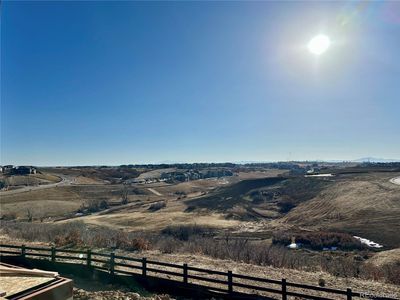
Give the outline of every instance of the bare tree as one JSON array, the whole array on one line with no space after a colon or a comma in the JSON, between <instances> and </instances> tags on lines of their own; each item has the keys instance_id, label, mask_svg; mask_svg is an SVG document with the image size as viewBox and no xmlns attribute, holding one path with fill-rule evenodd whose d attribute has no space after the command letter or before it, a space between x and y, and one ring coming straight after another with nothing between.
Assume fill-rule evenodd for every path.
<instances>
[{"instance_id":1,"label":"bare tree","mask_svg":"<svg viewBox=\"0 0 400 300\"><path fill-rule=\"evenodd\" d=\"M128 196L129 192L127 187L125 185L124 188L123 187L121 198L122 198L121 203L122 204L128 204Z\"/></svg>"},{"instance_id":2,"label":"bare tree","mask_svg":"<svg viewBox=\"0 0 400 300\"><path fill-rule=\"evenodd\" d=\"M28 207L27 212L27 216L28 222L32 222L33 219L33 215L30 209Z\"/></svg>"}]
</instances>

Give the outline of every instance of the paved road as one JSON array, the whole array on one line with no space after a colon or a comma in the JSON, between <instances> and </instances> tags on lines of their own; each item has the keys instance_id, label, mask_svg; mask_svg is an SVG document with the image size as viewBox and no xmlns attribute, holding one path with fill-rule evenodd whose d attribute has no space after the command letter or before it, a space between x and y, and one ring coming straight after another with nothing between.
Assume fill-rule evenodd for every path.
<instances>
[{"instance_id":1,"label":"paved road","mask_svg":"<svg viewBox=\"0 0 400 300\"><path fill-rule=\"evenodd\" d=\"M390 179L390 182L394 184L400 185L400 176Z\"/></svg>"},{"instance_id":2,"label":"paved road","mask_svg":"<svg viewBox=\"0 0 400 300\"><path fill-rule=\"evenodd\" d=\"M74 182L74 178L68 177L63 175L57 174L56 176L60 177L61 181L55 183L39 185L35 186L25 186L21 188L15 189L14 190L0 191L0 196L3 195L10 195L39 190L51 188L58 186L70 185Z\"/></svg>"}]
</instances>

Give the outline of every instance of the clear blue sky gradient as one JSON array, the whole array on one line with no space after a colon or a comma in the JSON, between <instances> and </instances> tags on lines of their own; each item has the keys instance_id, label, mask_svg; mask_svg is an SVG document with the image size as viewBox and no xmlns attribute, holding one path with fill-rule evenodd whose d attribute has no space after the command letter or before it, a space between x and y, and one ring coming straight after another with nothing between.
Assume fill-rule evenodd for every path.
<instances>
[{"instance_id":1,"label":"clear blue sky gradient","mask_svg":"<svg viewBox=\"0 0 400 300\"><path fill-rule=\"evenodd\" d=\"M320 159L353 159L367 156L400 158L400 4L395 2L368 3L364 5L356 2L144 2L2 2L1 23L1 164L74 165L170 162L307 160ZM318 58L307 51L306 45L310 38L319 33L327 34L332 40L332 47Z\"/></svg>"}]
</instances>

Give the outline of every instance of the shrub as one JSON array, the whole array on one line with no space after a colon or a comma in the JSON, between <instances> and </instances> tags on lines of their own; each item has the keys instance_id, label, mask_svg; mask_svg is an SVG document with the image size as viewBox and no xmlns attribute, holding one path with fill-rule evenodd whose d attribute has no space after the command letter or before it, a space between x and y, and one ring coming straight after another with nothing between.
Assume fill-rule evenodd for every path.
<instances>
[{"instance_id":1,"label":"shrub","mask_svg":"<svg viewBox=\"0 0 400 300\"><path fill-rule=\"evenodd\" d=\"M136 238L131 239L128 247L127 250L136 251L142 251L149 250L150 248L150 243L147 239L140 237Z\"/></svg>"},{"instance_id":2,"label":"shrub","mask_svg":"<svg viewBox=\"0 0 400 300\"><path fill-rule=\"evenodd\" d=\"M109 208L108 202L104 199L91 199L86 202L87 210L89 212L96 212Z\"/></svg>"},{"instance_id":3,"label":"shrub","mask_svg":"<svg viewBox=\"0 0 400 300\"><path fill-rule=\"evenodd\" d=\"M172 237L163 237L157 240L157 247L162 253L166 253L169 254L178 252L181 247L183 246L181 241L176 239Z\"/></svg>"},{"instance_id":4,"label":"shrub","mask_svg":"<svg viewBox=\"0 0 400 300\"><path fill-rule=\"evenodd\" d=\"M26 222L10 222L2 221L1 226L3 232L11 237L32 241L38 241L55 243L58 246L86 246L100 248L115 248L134 251L139 251L151 249L151 243L146 237L133 233L124 232L101 227L89 229L83 222L73 222L61 224L28 223Z\"/></svg>"},{"instance_id":5,"label":"shrub","mask_svg":"<svg viewBox=\"0 0 400 300\"><path fill-rule=\"evenodd\" d=\"M318 281L318 285L322 287L325 287L326 283L326 281L322 278L321 277Z\"/></svg>"},{"instance_id":6,"label":"shrub","mask_svg":"<svg viewBox=\"0 0 400 300\"><path fill-rule=\"evenodd\" d=\"M185 253L200 254L221 259L227 259L260 265L269 265L274 267L300 269L307 271L324 271L335 276L348 277L359 277L371 280L384 280L396 284L400 284L400 263L394 263L381 266L376 266L368 262L366 252L360 252L356 255L349 253L344 254L339 252L334 254L324 252L318 253L310 251L292 251L285 247L290 241L291 236L288 232L275 235L271 245L262 241L253 241L243 238L230 236L226 234L218 239L212 236L213 228L206 226L193 225L169 226L164 229L161 234L142 234L125 232L102 227L91 228L82 222L73 222L58 224L52 224L6 221L1 221L1 232L13 238L22 239L30 241L53 242L58 246L86 246L96 248L121 249L131 251L141 251L151 249L157 249L165 253ZM326 232L304 232L293 234L299 238L308 239L317 245L331 241L346 244L349 235ZM318 284L322 286L325 281L319 280Z\"/></svg>"},{"instance_id":7,"label":"shrub","mask_svg":"<svg viewBox=\"0 0 400 300\"><path fill-rule=\"evenodd\" d=\"M359 241L349 234L345 233L326 232L322 231L318 231L314 232L299 232L295 233L289 232L279 232L273 235L273 244L290 245L292 236L294 236L297 243L301 243L305 247L307 247L316 250L321 250L326 247L337 247L343 250L362 250L366 247Z\"/></svg>"},{"instance_id":8,"label":"shrub","mask_svg":"<svg viewBox=\"0 0 400 300\"><path fill-rule=\"evenodd\" d=\"M17 218L17 216L16 212L8 212L10 213L5 213L1 215L1 220L9 221L14 220L18 219Z\"/></svg>"},{"instance_id":9,"label":"shrub","mask_svg":"<svg viewBox=\"0 0 400 300\"><path fill-rule=\"evenodd\" d=\"M278 202L279 211L282 213L287 213L296 206L296 205L289 200L283 200L285 201Z\"/></svg>"},{"instance_id":10,"label":"shrub","mask_svg":"<svg viewBox=\"0 0 400 300\"><path fill-rule=\"evenodd\" d=\"M63 235L59 235L54 238L54 242L56 245L57 246L82 246L84 243L81 237L81 234L79 230L75 229Z\"/></svg>"},{"instance_id":11,"label":"shrub","mask_svg":"<svg viewBox=\"0 0 400 300\"><path fill-rule=\"evenodd\" d=\"M16 222L3 221L1 224L1 228L3 232L11 237L31 241L54 242L56 238L60 240L60 243L62 238L66 239L67 236L70 235L69 240L72 241L74 240L73 236L76 236L78 231L82 237L86 230L86 225L82 222L73 222L61 224L29 223L31 222Z\"/></svg>"},{"instance_id":12,"label":"shrub","mask_svg":"<svg viewBox=\"0 0 400 300\"><path fill-rule=\"evenodd\" d=\"M149 206L148 210L152 211L156 211L166 207L166 201L161 201L154 203Z\"/></svg>"},{"instance_id":13,"label":"shrub","mask_svg":"<svg viewBox=\"0 0 400 300\"><path fill-rule=\"evenodd\" d=\"M1 180L0 181L0 189L2 189L6 187L7 186L5 181Z\"/></svg>"},{"instance_id":14,"label":"shrub","mask_svg":"<svg viewBox=\"0 0 400 300\"><path fill-rule=\"evenodd\" d=\"M193 225L172 225L165 228L161 231L162 234L171 236L179 240L186 241L188 241L191 236L200 236L198 235L204 236L208 234L213 230L210 226L200 226L195 224Z\"/></svg>"}]
</instances>

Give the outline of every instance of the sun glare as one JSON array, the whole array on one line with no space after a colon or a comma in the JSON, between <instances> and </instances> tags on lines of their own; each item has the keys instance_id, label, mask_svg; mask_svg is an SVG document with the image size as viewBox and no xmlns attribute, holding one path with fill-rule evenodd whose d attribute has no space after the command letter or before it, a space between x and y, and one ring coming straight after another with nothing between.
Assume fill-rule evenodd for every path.
<instances>
[{"instance_id":1,"label":"sun glare","mask_svg":"<svg viewBox=\"0 0 400 300\"><path fill-rule=\"evenodd\" d=\"M307 46L309 50L312 54L319 55L327 51L331 43L331 42L328 36L320 34L316 36L311 39Z\"/></svg>"}]
</instances>

